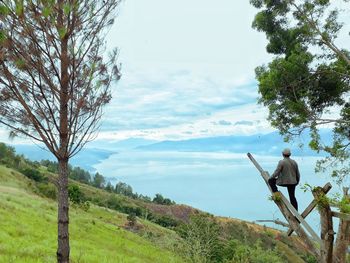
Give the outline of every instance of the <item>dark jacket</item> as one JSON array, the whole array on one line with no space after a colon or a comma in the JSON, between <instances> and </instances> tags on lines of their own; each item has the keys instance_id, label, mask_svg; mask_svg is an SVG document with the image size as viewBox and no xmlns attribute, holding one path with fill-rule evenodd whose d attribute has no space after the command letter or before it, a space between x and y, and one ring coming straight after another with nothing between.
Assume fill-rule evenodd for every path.
<instances>
[{"instance_id":1,"label":"dark jacket","mask_svg":"<svg viewBox=\"0 0 350 263\"><path fill-rule=\"evenodd\" d=\"M272 175L271 177L277 179L276 184L281 186L288 185L295 185L299 183L300 179L300 175L297 163L295 161L288 157L284 157L284 159L280 161L279 162L277 167L275 171Z\"/></svg>"}]
</instances>

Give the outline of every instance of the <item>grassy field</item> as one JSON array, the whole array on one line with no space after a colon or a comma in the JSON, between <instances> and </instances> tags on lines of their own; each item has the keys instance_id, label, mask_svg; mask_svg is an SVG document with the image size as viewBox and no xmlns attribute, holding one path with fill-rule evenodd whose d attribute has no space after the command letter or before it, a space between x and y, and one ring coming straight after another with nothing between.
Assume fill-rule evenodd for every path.
<instances>
[{"instance_id":1,"label":"grassy field","mask_svg":"<svg viewBox=\"0 0 350 263\"><path fill-rule=\"evenodd\" d=\"M101 263L106 262L140 262L144 263L151 262L183 262L185 261L166 248L171 247L176 241L176 235L171 231L152 224L148 222L140 221L145 237L126 231L123 227L126 222L126 215L108 209L92 206L87 212L77 207L70 207L70 228L71 262L96 262ZM35 195L29 188L30 181L18 173L0 165L0 262L8 263L13 262L29 263L48 262L55 262L57 227L57 221L56 202Z\"/></svg>"}]
</instances>

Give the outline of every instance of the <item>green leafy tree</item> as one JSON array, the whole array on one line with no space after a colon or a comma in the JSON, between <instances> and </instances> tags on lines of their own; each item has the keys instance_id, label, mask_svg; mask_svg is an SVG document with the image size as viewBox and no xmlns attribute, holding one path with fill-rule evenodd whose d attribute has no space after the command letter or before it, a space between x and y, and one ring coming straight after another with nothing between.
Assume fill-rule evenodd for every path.
<instances>
[{"instance_id":1,"label":"green leafy tree","mask_svg":"<svg viewBox=\"0 0 350 263\"><path fill-rule=\"evenodd\" d=\"M98 188L103 188L105 183L105 179L102 175L97 172L94 176L93 180L92 185Z\"/></svg>"},{"instance_id":2,"label":"green leafy tree","mask_svg":"<svg viewBox=\"0 0 350 263\"><path fill-rule=\"evenodd\" d=\"M134 193L133 195L133 190L131 186L127 184L122 182L118 182L115 187L114 191L116 192L114 193L120 194L131 197L133 197Z\"/></svg>"},{"instance_id":3,"label":"green leafy tree","mask_svg":"<svg viewBox=\"0 0 350 263\"><path fill-rule=\"evenodd\" d=\"M251 0L252 5L262 10L256 15L253 24L254 28L265 33L268 40L267 52L276 55L270 64L256 68L256 73L259 84L260 102L269 109L269 121L288 139L301 134L304 130L311 131L311 140L308 146L317 151L324 151L329 154L327 158L319 161L317 169L322 170L330 164L333 169L333 175L340 183L349 173L350 169L349 162L350 153L349 149L350 141L350 103L348 94L350 90L350 54L346 47L342 47L337 44L337 36L343 34L343 24L339 17L341 13L339 6L342 1L338 1L338 6L333 2L326 0L288 1ZM333 133L333 141L329 143L321 138L319 130L323 127L332 127Z\"/></svg>"},{"instance_id":4,"label":"green leafy tree","mask_svg":"<svg viewBox=\"0 0 350 263\"><path fill-rule=\"evenodd\" d=\"M79 167L74 167L74 168L70 170L69 177L75 180L88 184L90 183L91 177L90 173Z\"/></svg>"},{"instance_id":5,"label":"green leafy tree","mask_svg":"<svg viewBox=\"0 0 350 263\"><path fill-rule=\"evenodd\" d=\"M164 198L161 194L157 193L159 194L156 194L152 201L152 202L163 205L171 205L176 203L174 202L170 199L168 198Z\"/></svg>"},{"instance_id":6,"label":"green leafy tree","mask_svg":"<svg viewBox=\"0 0 350 263\"><path fill-rule=\"evenodd\" d=\"M105 190L109 192L113 192L114 189L111 183L112 182L108 182L105 188Z\"/></svg>"},{"instance_id":7,"label":"green leafy tree","mask_svg":"<svg viewBox=\"0 0 350 263\"><path fill-rule=\"evenodd\" d=\"M0 0L0 123L9 128L11 136L23 135L44 146L56 157L58 164L58 239L57 262L69 262L70 245L69 240L68 164L71 157L78 153L87 142L93 139L98 129L103 107L109 102L111 97L110 86L113 80L120 79L119 69L116 64L117 52L112 52L110 57L106 59L105 44L105 37L108 29L113 23L116 9L122 0L101 1L97 0L62 0L52 1L30 0Z\"/></svg>"},{"instance_id":8,"label":"green leafy tree","mask_svg":"<svg viewBox=\"0 0 350 263\"><path fill-rule=\"evenodd\" d=\"M256 74L259 85L260 98L259 102L269 108L269 120L288 140L300 135L304 131L310 132L311 136L309 145L313 150L327 152L327 157L317 162L316 171L326 171L327 166L331 168L333 176L340 185L350 172L349 160L350 156L350 102L349 97L350 85L350 52L345 45L341 46L342 41L337 41L339 36L348 34L343 27L344 23L341 19L341 15L350 11L347 1L313 0L302 1L288 0L283 1L259 0L250 0L252 4L260 10L255 17L253 27L258 30L265 33L268 41L267 52L275 55L272 61L267 65L256 68ZM334 262L345 262L346 248L349 244L349 231L342 231L348 228L348 223L341 219L338 231L347 233L347 237L338 234L334 254L332 251L333 245L328 246L329 250L325 251L322 245L321 260L332 261L332 253ZM330 143L321 136L320 130L324 127L331 127L333 136ZM324 215L329 213L323 210ZM330 217L327 222L332 222ZM344 7L343 12L340 7Z\"/></svg>"}]
</instances>

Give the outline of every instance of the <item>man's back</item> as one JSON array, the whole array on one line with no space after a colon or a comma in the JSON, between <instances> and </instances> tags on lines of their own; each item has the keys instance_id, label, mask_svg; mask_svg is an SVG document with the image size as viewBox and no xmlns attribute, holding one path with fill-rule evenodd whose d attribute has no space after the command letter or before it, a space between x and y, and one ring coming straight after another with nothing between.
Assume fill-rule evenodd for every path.
<instances>
[{"instance_id":1,"label":"man's back","mask_svg":"<svg viewBox=\"0 0 350 263\"><path fill-rule=\"evenodd\" d=\"M284 157L284 159L280 161L279 162L277 168L273 174L272 177L278 178L277 179L277 185L294 185L298 184L300 179L300 175L297 163L292 159L288 157Z\"/></svg>"}]
</instances>

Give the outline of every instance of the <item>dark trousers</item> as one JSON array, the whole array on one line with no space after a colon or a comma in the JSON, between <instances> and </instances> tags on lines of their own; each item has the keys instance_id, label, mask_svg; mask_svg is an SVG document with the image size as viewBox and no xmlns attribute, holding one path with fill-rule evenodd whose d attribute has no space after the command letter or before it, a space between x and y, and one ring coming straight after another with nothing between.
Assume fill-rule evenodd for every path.
<instances>
[{"instance_id":1,"label":"dark trousers","mask_svg":"<svg viewBox=\"0 0 350 263\"><path fill-rule=\"evenodd\" d=\"M287 187L290 201L293 206L297 211L298 209L298 204L295 196L295 192L296 184L294 185L282 185L280 186ZM269 178L268 182L271 188L272 192L276 192L278 191L276 183L276 179L274 178Z\"/></svg>"}]
</instances>

